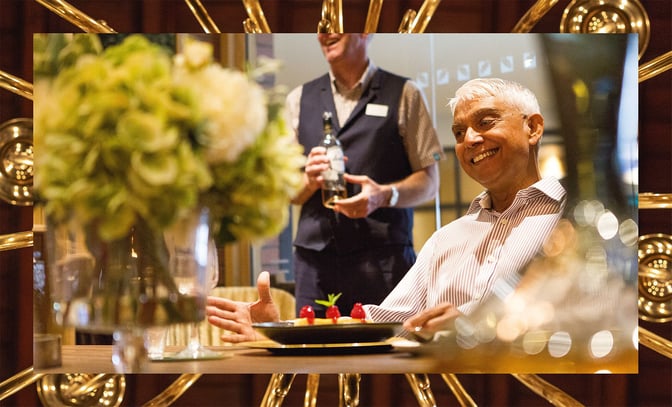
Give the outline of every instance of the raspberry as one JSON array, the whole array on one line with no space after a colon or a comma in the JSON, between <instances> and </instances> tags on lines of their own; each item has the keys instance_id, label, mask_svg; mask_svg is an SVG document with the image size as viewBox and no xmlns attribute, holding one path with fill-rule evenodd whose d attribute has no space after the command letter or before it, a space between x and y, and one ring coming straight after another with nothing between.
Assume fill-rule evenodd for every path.
<instances>
[{"instance_id":1,"label":"raspberry","mask_svg":"<svg viewBox=\"0 0 672 407\"><path fill-rule=\"evenodd\" d=\"M361 303L360 304L359 302L354 304L350 314L350 317L354 319L360 319L363 321L365 320L366 316Z\"/></svg>"},{"instance_id":2,"label":"raspberry","mask_svg":"<svg viewBox=\"0 0 672 407\"><path fill-rule=\"evenodd\" d=\"M326 317L333 320L334 323L337 323L338 318L341 316L338 306L334 305L331 306L326 309Z\"/></svg>"},{"instance_id":3,"label":"raspberry","mask_svg":"<svg viewBox=\"0 0 672 407\"><path fill-rule=\"evenodd\" d=\"M316 303L322 305L326 307L326 317L332 319L334 323L337 323L338 319L341 315L339 309L335 304L338 299L342 293L337 294L328 294L328 300L315 300Z\"/></svg>"},{"instance_id":4,"label":"raspberry","mask_svg":"<svg viewBox=\"0 0 672 407\"><path fill-rule=\"evenodd\" d=\"M300 318L306 318L309 324L311 325L314 323L315 317L315 313L311 305L306 305L301 308L299 315Z\"/></svg>"}]
</instances>

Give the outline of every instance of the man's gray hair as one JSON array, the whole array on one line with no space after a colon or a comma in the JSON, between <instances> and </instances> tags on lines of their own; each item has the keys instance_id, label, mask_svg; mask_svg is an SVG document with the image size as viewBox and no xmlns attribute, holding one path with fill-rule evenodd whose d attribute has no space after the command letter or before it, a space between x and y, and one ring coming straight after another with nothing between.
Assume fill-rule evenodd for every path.
<instances>
[{"instance_id":1,"label":"man's gray hair","mask_svg":"<svg viewBox=\"0 0 672 407\"><path fill-rule=\"evenodd\" d=\"M458 103L481 99L487 97L503 97L509 105L517 109L522 113L526 115L541 113L539 104L536 97L533 92L519 83L498 78L477 78L469 81L462 85L455 93L455 97L450 99L448 104L454 116L456 106Z\"/></svg>"}]
</instances>

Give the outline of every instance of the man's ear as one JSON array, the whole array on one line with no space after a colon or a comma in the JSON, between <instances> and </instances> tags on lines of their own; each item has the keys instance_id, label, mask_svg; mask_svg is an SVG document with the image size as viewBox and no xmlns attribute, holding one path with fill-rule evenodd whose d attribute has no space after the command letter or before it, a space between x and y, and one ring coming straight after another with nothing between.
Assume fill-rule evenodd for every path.
<instances>
[{"instance_id":1,"label":"man's ear","mask_svg":"<svg viewBox=\"0 0 672 407\"><path fill-rule=\"evenodd\" d=\"M530 115L527 119L527 125L529 133L529 141L531 145L535 145L539 143L542 137L544 128L544 120L542 115L537 113Z\"/></svg>"}]
</instances>

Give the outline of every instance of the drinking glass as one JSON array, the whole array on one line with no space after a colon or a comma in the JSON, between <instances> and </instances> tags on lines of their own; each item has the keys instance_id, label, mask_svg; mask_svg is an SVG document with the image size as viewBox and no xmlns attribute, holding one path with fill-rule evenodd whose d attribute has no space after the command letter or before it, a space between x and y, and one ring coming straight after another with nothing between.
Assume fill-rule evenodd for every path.
<instances>
[{"instance_id":1,"label":"drinking glass","mask_svg":"<svg viewBox=\"0 0 672 407\"><path fill-rule=\"evenodd\" d=\"M147 350L148 356L150 360L160 360L164 358L164 351L166 338L167 328L166 326L153 326L145 329L144 334L145 347Z\"/></svg>"},{"instance_id":2,"label":"drinking glass","mask_svg":"<svg viewBox=\"0 0 672 407\"><path fill-rule=\"evenodd\" d=\"M189 339L187 347L170 358L181 359L207 359L223 357L222 353L216 352L206 348L201 342L199 326L200 322L189 323L188 329L189 333ZM206 294L216 287L219 279L219 267L216 247L214 240L210 239L208 246L208 259L206 269L206 282L205 286L207 291Z\"/></svg>"}]
</instances>

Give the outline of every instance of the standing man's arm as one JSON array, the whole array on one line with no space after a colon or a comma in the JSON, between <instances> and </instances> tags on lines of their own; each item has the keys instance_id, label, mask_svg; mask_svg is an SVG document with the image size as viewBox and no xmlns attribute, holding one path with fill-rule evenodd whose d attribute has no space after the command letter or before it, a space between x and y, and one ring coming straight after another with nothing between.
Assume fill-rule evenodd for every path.
<instances>
[{"instance_id":1,"label":"standing man's arm","mask_svg":"<svg viewBox=\"0 0 672 407\"><path fill-rule=\"evenodd\" d=\"M383 204L380 206L390 206L389 204L393 194L392 187L396 187L398 196L397 201L394 206L403 208L416 206L425 202L433 198L438 190L439 178L438 167L436 163L417 171L400 181L390 184L380 186L383 194Z\"/></svg>"},{"instance_id":2,"label":"standing man's arm","mask_svg":"<svg viewBox=\"0 0 672 407\"><path fill-rule=\"evenodd\" d=\"M444 157L443 150L429 115L422 93L413 82L407 81L404 87L399 109L399 128L411 167L413 172L405 178L389 184L378 184L367 176L345 174L346 182L360 184L363 191L357 195L338 202L333 210L352 218L361 218L366 216L381 207L413 207L433 199L438 190L439 182L439 174L437 162ZM391 202L394 193L393 188L397 189L397 197L396 202Z\"/></svg>"},{"instance_id":3,"label":"standing man's arm","mask_svg":"<svg viewBox=\"0 0 672 407\"><path fill-rule=\"evenodd\" d=\"M399 191L399 198L396 206L403 207L413 207L432 199L438 191L439 183L439 175L437 162L444 157L443 150L431 118L423 95L419 88L411 81L407 81L404 87L399 109L399 128L413 173L405 179L393 184ZM391 186L387 195L391 196Z\"/></svg>"},{"instance_id":4,"label":"standing man's arm","mask_svg":"<svg viewBox=\"0 0 672 407\"><path fill-rule=\"evenodd\" d=\"M353 197L337 201L334 208L336 212L342 213L351 218L363 218L377 209L383 207L411 207L416 206L433 198L438 189L439 177L437 164L433 163L429 166L413 173L402 180L389 184L378 184L367 176L346 174L344 176L347 182L361 185L362 191ZM390 202L393 195L393 188L397 188L397 202Z\"/></svg>"}]
</instances>

